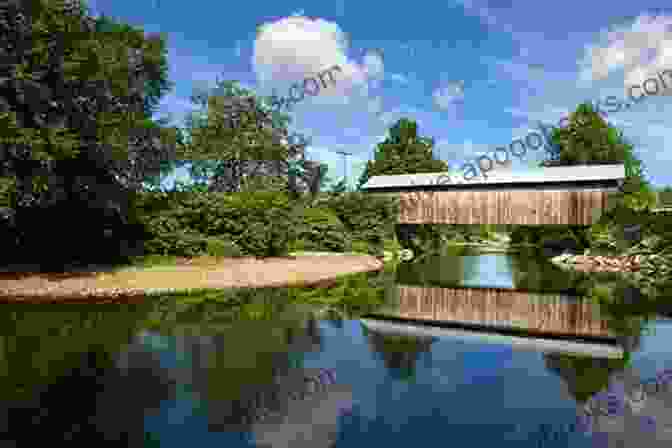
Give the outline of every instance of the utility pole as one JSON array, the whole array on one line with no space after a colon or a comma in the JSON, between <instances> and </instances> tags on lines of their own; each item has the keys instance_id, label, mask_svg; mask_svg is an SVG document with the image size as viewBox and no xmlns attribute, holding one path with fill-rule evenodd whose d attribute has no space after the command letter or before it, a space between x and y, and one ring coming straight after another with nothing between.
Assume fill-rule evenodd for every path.
<instances>
[{"instance_id":1,"label":"utility pole","mask_svg":"<svg viewBox=\"0 0 672 448\"><path fill-rule=\"evenodd\" d=\"M344 173L345 180L346 184L346 192L347 190L348 183L347 170L346 159L348 155L352 155L353 154L345 151L335 151L339 154L343 155Z\"/></svg>"}]
</instances>

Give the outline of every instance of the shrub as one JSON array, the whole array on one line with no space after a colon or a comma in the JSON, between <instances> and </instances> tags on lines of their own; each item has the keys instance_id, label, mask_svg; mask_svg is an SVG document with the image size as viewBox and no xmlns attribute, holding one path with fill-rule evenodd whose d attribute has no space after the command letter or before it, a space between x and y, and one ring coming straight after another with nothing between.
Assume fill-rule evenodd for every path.
<instances>
[{"instance_id":1,"label":"shrub","mask_svg":"<svg viewBox=\"0 0 672 448\"><path fill-rule=\"evenodd\" d=\"M384 239L394 239L394 230L399 211L399 199L359 192L347 193L328 195L315 202L317 205L331 209L346 227L347 231L351 233L353 239L364 241L369 244L369 253L378 256L382 256Z\"/></svg>"},{"instance_id":2,"label":"shrub","mask_svg":"<svg viewBox=\"0 0 672 448\"><path fill-rule=\"evenodd\" d=\"M175 231L162 233L158 236L146 242L145 247L146 254L152 254L169 255L185 257L193 257L205 253L207 243L207 239L197 233L181 229Z\"/></svg>"},{"instance_id":3,"label":"shrub","mask_svg":"<svg viewBox=\"0 0 672 448\"><path fill-rule=\"evenodd\" d=\"M232 243L231 249L238 248L243 254L262 257L285 255L289 250L289 243L295 238L300 220L296 212L297 206L290 201L285 192L267 192L221 193L187 192L143 193L137 202L138 213L151 235L145 246L148 254L157 253L168 255L190 256L197 253L207 253L210 239L214 238Z\"/></svg>"},{"instance_id":4,"label":"shrub","mask_svg":"<svg viewBox=\"0 0 672 448\"><path fill-rule=\"evenodd\" d=\"M212 256L219 257L240 257L244 255L242 251L234 242L221 239L217 238L206 238L206 250L207 254Z\"/></svg>"},{"instance_id":5,"label":"shrub","mask_svg":"<svg viewBox=\"0 0 672 448\"><path fill-rule=\"evenodd\" d=\"M340 252L350 251L351 246L351 242L350 238L347 234L347 230L340 220L330 209L322 208L305 208L303 216L303 224L297 238L302 242L302 249L307 250L324 250Z\"/></svg>"},{"instance_id":6,"label":"shrub","mask_svg":"<svg viewBox=\"0 0 672 448\"><path fill-rule=\"evenodd\" d=\"M260 192L258 193L241 193L237 195L227 195L229 202L228 209L235 212L239 215L240 223L244 226L243 231L234 240L239 247L247 254L258 256L276 256L287 255L290 243L296 238L300 222L300 214L297 213L298 207L290 201L289 197L286 193L270 192ZM235 228L241 228L238 224Z\"/></svg>"}]
</instances>

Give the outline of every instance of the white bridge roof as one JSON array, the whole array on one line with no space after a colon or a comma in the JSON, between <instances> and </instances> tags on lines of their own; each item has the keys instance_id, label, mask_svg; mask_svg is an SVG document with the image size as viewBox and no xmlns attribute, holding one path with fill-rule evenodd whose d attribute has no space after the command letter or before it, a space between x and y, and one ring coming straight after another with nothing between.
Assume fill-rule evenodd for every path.
<instances>
[{"instance_id":1,"label":"white bridge roof","mask_svg":"<svg viewBox=\"0 0 672 448\"><path fill-rule=\"evenodd\" d=\"M569 183L576 182L585 182L616 181L625 179L625 164L606 164L604 165L586 165L541 167L519 172L493 170L491 173L486 173L487 179L481 177L465 180L462 171L450 174L446 172L377 176L370 178L367 183L363 185L363 189L401 188L416 187L475 185L520 184L532 184L565 182Z\"/></svg>"}]
</instances>

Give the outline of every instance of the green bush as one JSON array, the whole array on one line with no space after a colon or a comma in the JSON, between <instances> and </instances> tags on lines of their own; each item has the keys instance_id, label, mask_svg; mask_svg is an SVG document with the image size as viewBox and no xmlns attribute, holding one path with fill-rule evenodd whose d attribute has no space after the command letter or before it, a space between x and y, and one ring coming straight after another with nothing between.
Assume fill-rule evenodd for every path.
<instances>
[{"instance_id":1,"label":"green bush","mask_svg":"<svg viewBox=\"0 0 672 448\"><path fill-rule=\"evenodd\" d=\"M145 253L149 254L170 255L184 257L193 257L206 253L207 238L197 233L188 231L181 229L175 231L162 233L158 236L149 240L145 244Z\"/></svg>"},{"instance_id":2,"label":"green bush","mask_svg":"<svg viewBox=\"0 0 672 448\"><path fill-rule=\"evenodd\" d=\"M149 237L145 244L146 255L156 253L164 255L190 256L200 253L207 253L209 245L212 249L212 238L233 243L243 254L261 257L287 255L289 248L289 243L295 238L300 218L297 214L296 205L291 203L286 193L278 192L215 193L195 192L143 192L136 200L137 214L147 229Z\"/></svg>"},{"instance_id":3,"label":"green bush","mask_svg":"<svg viewBox=\"0 0 672 448\"><path fill-rule=\"evenodd\" d=\"M305 208L303 216L303 222L297 238L302 242L302 250L323 250L341 252L345 252L351 250L351 240L344 225L336 215L330 209L322 208Z\"/></svg>"},{"instance_id":4,"label":"green bush","mask_svg":"<svg viewBox=\"0 0 672 448\"><path fill-rule=\"evenodd\" d=\"M243 225L243 231L234 237L234 242L247 254L257 256L278 256L287 255L289 251L289 244L296 239L301 220L301 214L299 208L291 201L286 193L278 192L259 192L257 193L242 193L234 195L226 195L228 202L227 209L236 212L240 221L234 224L237 231Z\"/></svg>"},{"instance_id":5,"label":"green bush","mask_svg":"<svg viewBox=\"0 0 672 448\"><path fill-rule=\"evenodd\" d=\"M394 230L399 211L399 203L398 198L373 195L369 193L355 192L349 192L340 194L330 194L316 201L317 206L330 208L345 226L347 230L351 235L353 240L367 241L370 255L383 256L384 239L394 239Z\"/></svg>"},{"instance_id":6,"label":"green bush","mask_svg":"<svg viewBox=\"0 0 672 448\"><path fill-rule=\"evenodd\" d=\"M351 250L353 251L351 252L362 253L369 253L369 246L365 241L361 241L357 240L353 241Z\"/></svg>"},{"instance_id":7,"label":"green bush","mask_svg":"<svg viewBox=\"0 0 672 448\"><path fill-rule=\"evenodd\" d=\"M242 250L233 242L222 239L210 237L206 239L206 250L207 254L212 256L219 257L240 257L244 255Z\"/></svg>"},{"instance_id":8,"label":"green bush","mask_svg":"<svg viewBox=\"0 0 672 448\"><path fill-rule=\"evenodd\" d=\"M672 190L668 190L670 191L662 191L658 193L658 198L657 207L672 207Z\"/></svg>"}]
</instances>

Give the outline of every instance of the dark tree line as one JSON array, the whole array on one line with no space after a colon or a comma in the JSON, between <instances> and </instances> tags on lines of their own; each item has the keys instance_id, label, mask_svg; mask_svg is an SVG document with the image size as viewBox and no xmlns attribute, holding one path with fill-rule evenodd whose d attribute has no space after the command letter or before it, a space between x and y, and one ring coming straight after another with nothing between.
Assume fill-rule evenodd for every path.
<instances>
[{"instance_id":1,"label":"dark tree line","mask_svg":"<svg viewBox=\"0 0 672 448\"><path fill-rule=\"evenodd\" d=\"M10 185L3 223L3 261L39 261L53 268L78 258L83 262L129 256L127 248L140 239L139 227L133 225L132 201L134 192L139 190L145 180L155 178L175 159L179 133L150 118L160 98L168 89L165 39L104 18L95 19L89 16L85 5L75 0L47 1L4 1L0 7L0 178Z\"/></svg>"}]
</instances>

